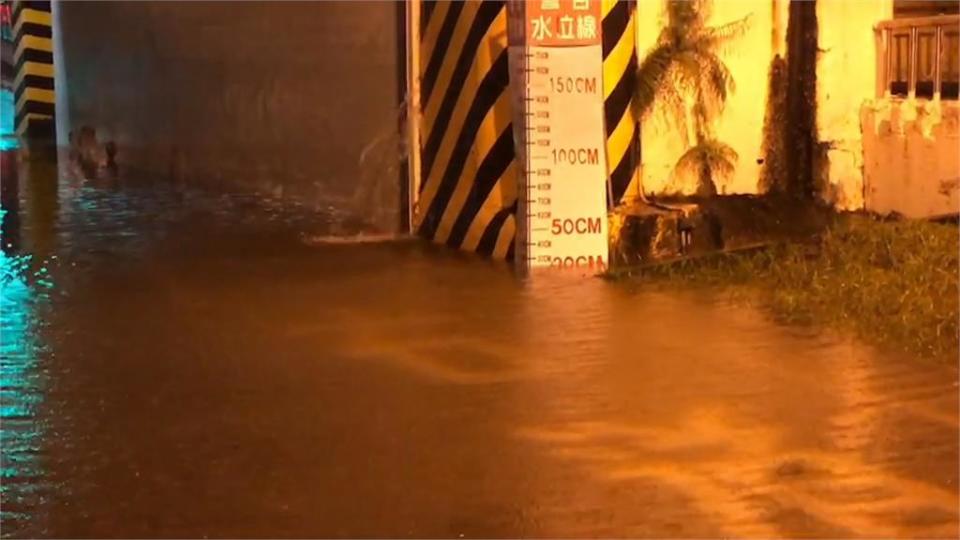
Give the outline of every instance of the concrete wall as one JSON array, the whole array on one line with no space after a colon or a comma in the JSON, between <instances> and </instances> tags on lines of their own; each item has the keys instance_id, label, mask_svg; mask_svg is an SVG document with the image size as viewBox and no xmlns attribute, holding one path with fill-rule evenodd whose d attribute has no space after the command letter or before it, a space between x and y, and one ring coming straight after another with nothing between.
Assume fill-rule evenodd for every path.
<instances>
[{"instance_id":1,"label":"concrete wall","mask_svg":"<svg viewBox=\"0 0 960 540\"><path fill-rule=\"evenodd\" d=\"M721 56L730 70L736 83L736 91L728 98L727 107L717 123L717 138L735 149L739 157L733 177L717 186L720 193L756 193L762 170L762 140L768 89L769 66L774 54L783 52L788 0L764 0L736 1L714 0L709 23L713 27L748 17L748 27L744 35L731 42ZM683 136L655 110L650 117L642 121L641 135L643 187L647 193L679 192L692 193L696 186L696 178L671 178L674 165L686 148ZM638 51L641 59L654 44L664 22L663 1L638 1Z\"/></svg>"},{"instance_id":2,"label":"concrete wall","mask_svg":"<svg viewBox=\"0 0 960 540\"><path fill-rule=\"evenodd\" d=\"M894 212L914 218L941 216L960 212L960 129L960 106L959 102L915 100L877 99L864 104L861 111L864 159L865 205L868 210L882 214Z\"/></svg>"},{"instance_id":3,"label":"concrete wall","mask_svg":"<svg viewBox=\"0 0 960 540\"><path fill-rule=\"evenodd\" d=\"M863 151L859 110L864 102L875 97L877 70L874 27L881 21L893 18L893 0L873 0L852 2L848 0L817 0L819 58L817 66L817 124L819 141L826 146L826 163L821 164L820 172L826 176L827 189L825 196L839 208L851 210L863 208Z\"/></svg>"},{"instance_id":4,"label":"concrete wall","mask_svg":"<svg viewBox=\"0 0 960 540\"><path fill-rule=\"evenodd\" d=\"M97 128L100 138L117 141L121 166L186 182L209 184L219 189L249 189L315 203L370 205L371 197L391 206L392 219L399 215L398 114L404 67L401 51L402 5L391 2L153 2L59 2L55 29L60 32L62 65L56 66L69 90L63 129L75 129L86 123Z\"/></svg>"}]
</instances>

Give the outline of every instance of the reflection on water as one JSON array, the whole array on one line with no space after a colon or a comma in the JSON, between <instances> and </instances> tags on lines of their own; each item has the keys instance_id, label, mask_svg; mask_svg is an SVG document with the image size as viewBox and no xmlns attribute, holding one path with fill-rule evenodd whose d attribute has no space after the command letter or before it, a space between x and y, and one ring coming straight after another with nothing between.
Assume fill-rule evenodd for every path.
<instances>
[{"instance_id":1,"label":"reflection on water","mask_svg":"<svg viewBox=\"0 0 960 540\"><path fill-rule=\"evenodd\" d=\"M269 206L249 196L203 194L123 181L112 184L36 183L42 172L24 181L21 250L7 257L3 295L3 534L17 536L620 536L738 537L957 536L958 417L957 369L876 351L844 336L774 324L763 314L705 292L661 292L574 276L517 278L507 266L417 242L317 242L335 232L336 219L315 209Z\"/></svg>"},{"instance_id":2,"label":"reflection on water","mask_svg":"<svg viewBox=\"0 0 960 540\"><path fill-rule=\"evenodd\" d=\"M16 137L14 128L15 108L14 93L5 87L0 90L0 151L14 149L18 147L18 142Z\"/></svg>"},{"instance_id":3,"label":"reflection on water","mask_svg":"<svg viewBox=\"0 0 960 540\"><path fill-rule=\"evenodd\" d=\"M39 312L49 299L49 291L53 286L47 275L47 268L41 265L36 271L29 255L10 255L0 250L0 352L0 482L0 517L4 529L15 530L25 526L48 494L48 485L42 462L42 447L45 436L45 429L38 412L42 404L47 383L45 369L40 362L44 345L38 334L42 321Z\"/></svg>"}]
</instances>

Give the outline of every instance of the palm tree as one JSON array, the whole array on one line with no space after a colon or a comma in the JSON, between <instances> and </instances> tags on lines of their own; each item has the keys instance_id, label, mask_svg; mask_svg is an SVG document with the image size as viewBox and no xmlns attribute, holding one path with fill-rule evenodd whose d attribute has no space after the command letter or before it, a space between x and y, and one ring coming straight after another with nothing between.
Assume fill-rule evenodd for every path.
<instances>
[{"instance_id":1,"label":"palm tree","mask_svg":"<svg viewBox=\"0 0 960 540\"><path fill-rule=\"evenodd\" d=\"M646 55L638 70L635 103L639 119L647 118L657 105L682 135L687 149L675 165L674 175L694 174L698 181L697 194L710 195L717 193L714 180L730 176L733 172L738 155L730 146L716 139L713 123L723 110L728 95L736 89L733 76L719 55L730 42L744 33L747 23L747 18L711 28L705 24L709 14L710 0L666 0L666 23L653 47ZM688 119L692 119L694 130L693 145L688 134Z\"/></svg>"}]
</instances>

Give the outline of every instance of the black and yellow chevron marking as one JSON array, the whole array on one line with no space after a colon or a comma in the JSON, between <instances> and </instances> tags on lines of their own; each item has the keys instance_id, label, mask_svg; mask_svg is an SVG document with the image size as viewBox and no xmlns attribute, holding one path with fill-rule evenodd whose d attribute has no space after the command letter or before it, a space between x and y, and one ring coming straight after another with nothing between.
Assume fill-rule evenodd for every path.
<instances>
[{"instance_id":1,"label":"black and yellow chevron marking","mask_svg":"<svg viewBox=\"0 0 960 540\"><path fill-rule=\"evenodd\" d=\"M514 158L506 30L506 3L502 0L425 0L421 10L421 146L422 166L420 191L414 223L419 234L436 242L502 259L512 258L514 247L518 165Z\"/></svg>"},{"instance_id":2,"label":"black and yellow chevron marking","mask_svg":"<svg viewBox=\"0 0 960 540\"><path fill-rule=\"evenodd\" d=\"M632 104L638 61L635 36L635 4L633 0L603 0L602 11L603 90L607 144L607 159L612 199L615 204L625 202L637 195L635 172L639 164L639 132L637 118Z\"/></svg>"},{"instance_id":3,"label":"black and yellow chevron marking","mask_svg":"<svg viewBox=\"0 0 960 540\"><path fill-rule=\"evenodd\" d=\"M55 99L51 7L50 2L32 1L17 1L13 6L14 61L16 73L14 81L15 119L16 132L19 136L34 137L52 137L54 128L53 124Z\"/></svg>"}]
</instances>

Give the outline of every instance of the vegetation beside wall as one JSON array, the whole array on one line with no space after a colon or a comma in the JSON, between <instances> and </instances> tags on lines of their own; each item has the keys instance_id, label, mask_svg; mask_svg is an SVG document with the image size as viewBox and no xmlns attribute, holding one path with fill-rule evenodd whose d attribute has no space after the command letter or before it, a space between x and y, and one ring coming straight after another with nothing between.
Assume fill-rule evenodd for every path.
<instances>
[{"instance_id":1,"label":"vegetation beside wall","mask_svg":"<svg viewBox=\"0 0 960 540\"><path fill-rule=\"evenodd\" d=\"M723 50L745 33L748 24L747 18L717 26L708 26L712 0L665 0L665 23L654 46L648 50L638 68L634 103L640 119L649 118L655 108L662 112L684 144L685 151L676 162L672 175L676 186L679 179L696 178L697 193L703 197L717 194L717 183L728 179L733 175L739 155L729 144L718 139L715 125L736 85L731 72L722 57Z\"/></svg>"},{"instance_id":2,"label":"vegetation beside wall","mask_svg":"<svg viewBox=\"0 0 960 540\"><path fill-rule=\"evenodd\" d=\"M786 155L786 188L788 193L812 199L820 190L824 181L817 169L824 161L820 155L822 148L819 141L816 121L817 115L817 86L818 28L816 0L791 0L789 8L789 18L786 37L787 47L786 67L787 76L784 130L784 143L790 150Z\"/></svg>"},{"instance_id":3,"label":"vegetation beside wall","mask_svg":"<svg viewBox=\"0 0 960 540\"><path fill-rule=\"evenodd\" d=\"M785 193L787 189L786 183L788 176L786 168L786 150L787 146L785 138L786 110L787 81L786 76L786 61L778 55L771 62L769 67L767 100L764 121L761 153L764 161L758 187L759 193Z\"/></svg>"},{"instance_id":4,"label":"vegetation beside wall","mask_svg":"<svg viewBox=\"0 0 960 540\"><path fill-rule=\"evenodd\" d=\"M960 308L958 294L958 240L958 225L915 221L882 221L860 215L841 215L815 242L784 244L747 253L731 253L639 269L621 269L610 274L611 278L639 277L648 282L686 287L695 285L725 287L739 298L770 307L777 317L789 322L809 322L852 330L869 341L902 349L922 357L957 360Z\"/></svg>"}]
</instances>

